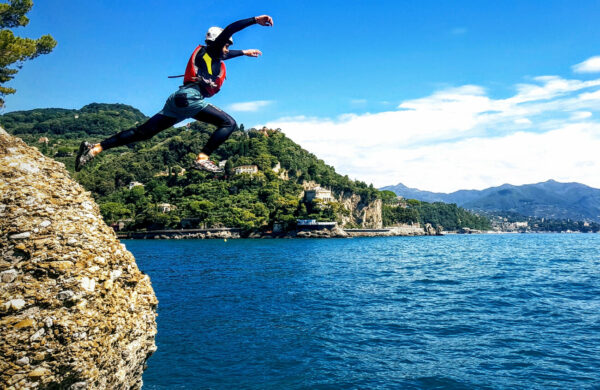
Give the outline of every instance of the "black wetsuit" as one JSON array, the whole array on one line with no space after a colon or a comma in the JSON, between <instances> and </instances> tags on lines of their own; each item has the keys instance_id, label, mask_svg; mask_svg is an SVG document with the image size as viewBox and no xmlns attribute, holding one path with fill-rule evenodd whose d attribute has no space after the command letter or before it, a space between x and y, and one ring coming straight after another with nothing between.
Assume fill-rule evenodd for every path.
<instances>
[{"instance_id":1,"label":"black wetsuit","mask_svg":"<svg viewBox=\"0 0 600 390\"><path fill-rule=\"evenodd\" d=\"M104 140L100 144L104 150L129 144L135 142L149 139L160 132L178 123L180 120L167 115L157 114L141 125L121 132ZM236 121L229 115L215 106L208 104L206 107L193 116L194 119L217 126L217 130L213 133L204 147L202 153L209 155L221 145L230 135L236 127ZM212 59L212 73L218 75L220 71L221 61L244 55L242 50L230 50L227 55L223 55L223 49L233 34L257 22L254 17L237 21L227 26L213 42L208 42L206 47L202 48ZM208 78L213 77L202 71L206 66L200 55L196 55L195 64L198 68L200 74ZM199 86L202 91L201 82Z\"/></svg>"}]
</instances>

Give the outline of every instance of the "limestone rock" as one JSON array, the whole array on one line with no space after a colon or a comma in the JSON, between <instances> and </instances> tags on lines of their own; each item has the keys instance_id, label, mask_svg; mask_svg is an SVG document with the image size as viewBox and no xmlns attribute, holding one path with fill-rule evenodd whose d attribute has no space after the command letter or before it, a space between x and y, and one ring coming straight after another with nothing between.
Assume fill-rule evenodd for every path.
<instances>
[{"instance_id":1,"label":"limestone rock","mask_svg":"<svg viewBox=\"0 0 600 390\"><path fill-rule=\"evenodd\" d=\"M3 311L7 311L12 310L17 311L21 309L25 306L26 302L22 299L13 299L3 304Z\"/></svg>"},{"instance_id":2,"label":"limestone rock","mask_svg":"<svg viewBox=\"0 0 600 390\"><path fill-rule=\"evenodd\" d=\"M342 229L336 226L335 228L331 229L312 230L298 231L294 237L301 238L344 238L349 237L348 233L347 233Z\"/></svg>"},{"instance_id":3,"label":"limestone rock","mask_svg":"<svg viewBox=\"0 0 600 390\"><path fill-rule=\"evenodd\" d=\"M6 283L10 283L14 281L16 278L18 274L16 270L12 269L10 270L4 271L0 273L0 282Z\"/></svg>"},{"instance_id":4,"label":"limestone rock","mask_svg":"<svg viewBox=\"0 0 600 390\"><path fill-rule=\"evenodd\" d=\"M437 231L436 230L430 223L426 223L424 229L427 235L437 235Z\"/></svg>"},{"instance_id":5,"label":"limestone rock","mask_svg":"<svg viewBox=\"0 0 600 390\"><path fill-rule=\"evenodd\" d=\"M361 196L353 193L342 193L338 198L338 200L346 209L350 211L350 215L342 217L341 227L343 227L350 224L359 226L363 228L380 229L383 227L382 212L382 203L381 199L376 199L369 203L365 202Z\"/></svg>"},{"instance_id":6,"label":"limestone rock","mask_svg":"<svg viewBox=\"0 0 600 390\"><path fill-rule=\"evenodd\" d=\"M28 357L24 357L16 361L17 364L21 366L29 365L30 363L30 359Z\"/></svg>"},{"instance_id":7,"label":"limestone rock","mask_svg":"<svg viewBox=\"0 0 600 390\"><path fill-rule=\"evenodd\" d=\"M140 389L142 385L141 377L147 358L155 351L156 317L157 302L148 277L140 272L133 257L117 239L115 233L103 222L97 206L88 192L71 179L63 165L46 157L17 138L10 136L0 129L0 388Z\"/></svg>"}]
</instances>

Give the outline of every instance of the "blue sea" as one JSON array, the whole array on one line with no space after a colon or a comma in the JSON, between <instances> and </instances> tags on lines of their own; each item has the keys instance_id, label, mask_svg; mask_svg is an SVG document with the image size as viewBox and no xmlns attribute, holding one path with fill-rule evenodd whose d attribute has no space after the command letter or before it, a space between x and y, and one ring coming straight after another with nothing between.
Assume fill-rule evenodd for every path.
<instances>
[{"instance_id":1,"label":"blue sea","mask_svg":"<svg viewBox=\"0 0 600 390\"><path fill-rule=\"evenodd\" d=\"M438 237L413 237L283 240L169 240L123 241L136 258L140 269L150 275L158 300L158 351L149 359L143 389L564 389L600 389L600 234L517 234L513 235L462 235Z\"/></svg>"}]
</instances>

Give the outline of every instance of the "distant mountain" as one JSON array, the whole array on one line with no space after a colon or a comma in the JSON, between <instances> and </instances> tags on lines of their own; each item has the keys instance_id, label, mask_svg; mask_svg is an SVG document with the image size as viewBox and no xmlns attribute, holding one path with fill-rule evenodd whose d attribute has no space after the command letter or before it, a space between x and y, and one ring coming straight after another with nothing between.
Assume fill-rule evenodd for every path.
<instances>
[{"instance_id":1,"label":"distant mountain","mask_svg":"<svg viewBox=\"0 0 600 390\"><path fill-rule=\"evenodd\" d=\"M436 202L455 203L459 206L476 211L496 211L513 212L528 216L543 218L584 220L600 222L600 189L593 188L579 183L562 183L552 180L546 182L517 186L507 184L482 190L462 190L451 193L438 193L409 188L401 184L381 188L381 190L389 190L400 196L430 202Z\"/></svg>"}]
</instances>

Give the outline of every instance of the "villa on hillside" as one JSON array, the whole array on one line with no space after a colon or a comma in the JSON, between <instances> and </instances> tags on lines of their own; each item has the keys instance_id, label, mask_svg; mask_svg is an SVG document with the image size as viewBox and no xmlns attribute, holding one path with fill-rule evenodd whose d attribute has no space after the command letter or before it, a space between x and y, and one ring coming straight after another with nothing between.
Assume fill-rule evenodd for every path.
<instances>
[{"instance_id":1,"label":"villa on hillside","mask_svg":"<svg viewBox=\"0 0 600 390\"><path fill-rule=\"evenodd\" d=\"M255 165L243 165L241 166L235 167L234 171L236 175L244 173L249 174L254 174L258 173L258 167Z\"/></svg>"},{"instance_id":2,"label":"villa on hillside","mask_svg":"<svg viewBox=\"0 0 600 390\"><path fill-rule=\"evenodd\" d=\"M129 183L128 188L130 190L135 187L138 186L144 187L144 184L136 181L133 181Z\"/></svg>"},{"instance_id":3,"label":"villa on hillside","mask_svg":"<svg viewBox=\"0 0 600 390\"><path fill-rule=\"evenodd\" d=\"M158 211L162 213L166 213L171 212L171 211L176 209L177 207L168 203L160 203L162 204L158 204L157 207Z\"/></svg>"},{"instance_id":4,"label":"villa on hillside","mask_svg":"<svg viewBox=\"0 0 600 390\"><path fill-rule=\"evenodd\" d=\"M315 187L315 188L308 190L305 191L305 197L307 201L311 201L315 199L319 199L323 201L328 202L334 201L334 198L331 191L327 189L319 187Z\"/></svg>"}]
</instances>

